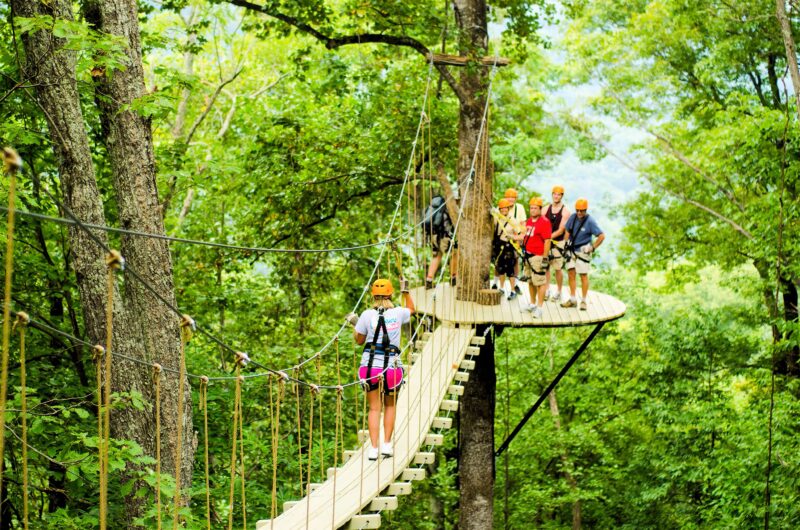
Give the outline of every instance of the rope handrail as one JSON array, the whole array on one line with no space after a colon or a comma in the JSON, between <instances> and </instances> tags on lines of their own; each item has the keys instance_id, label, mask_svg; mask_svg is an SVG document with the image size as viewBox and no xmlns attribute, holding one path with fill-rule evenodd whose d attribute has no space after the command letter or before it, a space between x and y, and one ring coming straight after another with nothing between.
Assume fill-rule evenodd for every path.
<instances>
[{"instance_id":1,"label":"rope handrail","mask_svg":"<svg viewBox=\"0 0 800 530\"><path fill-rule=\"evenodd\" d=\"M361 380L356 380L340 385L319 385L289 376L286 372L269 370L268 371L248 374L224 376L208 376L185 371L186 377L203 381L235 381L239 379L252 379L273 376L277 376L283 380L316 388L320 390L335 390L340 387L345 388L361 384ZM37 320L29 316L28 326L32 328L61 336L81 346L94 350L97 346L81 338ZM152 367L158 364L153 362L130 356L112 349L111 356L116 357L138 364ZM160 371L173 374L180 375L180 370L163 366L159 366ZM415 338L423 322L420 322L411 338ZM11 317L16 318L21 312L10 310ZM404 352L411 346L407 345L402 351Z\"/></svg>"},{"instance_id":2,"label":"rope handrail","mask_svg":"<svg viewBox=\"0 0 800 530\"><path fill-rule=\"evenodd\" d=\"M327 253L344 252L369 248L392 243L401 240L424 223L424 219L408 227L398 236L386 238L376 242L343 247L321 248L289 248L267 247L255 247L178 237L155 233L89 223L64 217L51 215L25 210L15 209L15 214L21 216L62 225L75 226L81 224L87 228L106 232L161 240L169 242L211 247L244 252L263 253ZM431 213L437 213L446 206L444 204L434 209ZM0 212L8 212L8 208L0 205Z\"/></svg>"}]
</instances>

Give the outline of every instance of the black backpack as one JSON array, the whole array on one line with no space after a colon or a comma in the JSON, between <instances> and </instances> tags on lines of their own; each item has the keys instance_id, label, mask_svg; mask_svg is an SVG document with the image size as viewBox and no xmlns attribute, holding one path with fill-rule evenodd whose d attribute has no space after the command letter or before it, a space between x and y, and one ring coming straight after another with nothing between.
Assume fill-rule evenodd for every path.
<instances>
[{"instance_id":1,"label":"black backpack","mask_svg":"<svg viewBox=\"0 0 800 530\"><path fill-rule=\"evenodd\" d=\"M444 206L444 199L438 195L432 198L431 202L424 212L422 224L423 233L427 235L434 234L441 235L444 229L446 210Z\"/></svg>"}]
</instances>

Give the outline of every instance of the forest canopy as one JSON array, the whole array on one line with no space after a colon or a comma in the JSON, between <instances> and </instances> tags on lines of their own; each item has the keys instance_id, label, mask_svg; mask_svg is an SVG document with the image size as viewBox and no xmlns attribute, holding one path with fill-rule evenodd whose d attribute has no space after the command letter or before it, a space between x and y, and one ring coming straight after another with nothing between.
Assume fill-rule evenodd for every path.
<instances>
[{"instance_id":1,"label":"forest canopy","mask_svg":"<svg viewBox=\"0 0 800 530\"><path fill-rule=\"evenodd\" d=\"M279 417L279 377L255 377L268 368L322 386L351 383L361 351L342 322L375 274L399 280L398 265L414 287L423 286L431 251L418 225L432 196L452 189L465 217L460 259L488 278L490 210L511 186L525 203L575 175L558 174L559 161L637 175L624 203L608 200L610 184L593 175L564 195L569 209L589 189L590 214L621 224L597 253L590 287L625 302L627 316L605 327L502 456L482 461L489 520L495 528L602 528L797 527L800 523L800 340L798 336L800 91L795 39L800 26L794 2L679 0L478 1L376 0L85 2L14 0L0 5L0 139L25 161L17 176L10 325L21 310L36 323L27 329L24 387L18 325L10 336L0 528L95 528L152 528L175 517L187 528L253 525L304 494L305 482L322 482L344 449L356 447L364 419L362 390L353 383L341 395L287 383ZM471 381L491 415L487 451L497 448L590 332L586 328L516 329L490 328L492 369ZM472 417L462 407L422 481L381 519L385 528L470 528L463 432ZM107 342L107 310L113 315L113 351L136 359L115 358L110 382L110 438L104 441L96 375L102 362L91 346ZM129 269L115 273L109 307L105 259L109 248L120 249ZM80 228L73 216L85 223L160 236ZM434 54L463 57L464 67L432 61ZM614 135L625 128L637 141L620 149ZM198 327L189 340L184 312ZM237 352L247 352L251 364L237 363ZM0 186L11 198L9 173ZM197 374L227 378L202 383ZM237 392L237 373L248 376Z\"/></svg>"}]
</instances>

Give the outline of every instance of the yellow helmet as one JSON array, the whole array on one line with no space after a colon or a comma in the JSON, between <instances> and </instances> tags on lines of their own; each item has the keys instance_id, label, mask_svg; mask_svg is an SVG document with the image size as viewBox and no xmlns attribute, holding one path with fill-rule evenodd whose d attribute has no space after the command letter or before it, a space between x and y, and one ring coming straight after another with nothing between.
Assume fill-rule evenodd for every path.
<instances>
[{"instance_id":1,"label":"yellow helmet","mask_svg":"<svg viewBox=\"0 0 800 530\"><path fill-rule=\"evenodd\" d=\"M499 200L498 204L498 208L502 209L503 208L508 208L512 206L511 202L506 198L504 198Z\"/></svg>"},{"instance_id":2,"label":"yellow helmet","mask_svg":"<svg viewBox=\"0 0 800 530\"><path fill-rule=\"evenodd\" d=\"M552 192L550 193L560 193L563 195L565 191L563 186L559 185L557 185L552 188Z\"/></svg>"},{"instance_id":3,"label":"yellow helmet","mask_svg":"<svg viewBox=\"0 0 800 530\"><path fill-rule=\"evenodd\" d=\"M391 281L387 279L378 279L372 284L371 293L374 296L391 296L393 293L393 287Z\"/></svg>"},{"instance_id":4,"label":"yellow helmet","mask_svg":"<svg viewBox=\"0 0 800 530\"><path fill-rule=\"evenodd\" d=\"M541 197L532 197L529 202L529 206L533 206L535 205L540 207L543 205L543 201Z\"/></svg>"},{"instance_id":5,"label":"yellow helmet","mask_svg":"<svg viewBox=\"0 0 800 530\"><path fill-rule=\"evenodd\" d=\"M511 188L510 188L506 190L504 194L504 198L516 198L518 197L518 193L515 189Z\"/></svg>"},{"instance_id":6,"label":"yellow helmet","mask_svg":"<svg viewBox=\"0 0 800 530\"><path fill-rule=\"evenodd\" d=\"M580 198L576 201L575 205L575 209L578 210L584 210L588 209L588 200L584 198Z\"/></svg>"}]
</instances>

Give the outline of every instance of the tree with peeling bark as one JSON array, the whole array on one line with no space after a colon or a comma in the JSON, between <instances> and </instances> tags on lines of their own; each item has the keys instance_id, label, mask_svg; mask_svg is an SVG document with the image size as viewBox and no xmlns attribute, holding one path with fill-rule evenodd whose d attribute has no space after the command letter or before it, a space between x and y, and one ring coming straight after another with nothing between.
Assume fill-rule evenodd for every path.
<instances>
[{"instance_id":1,"label":"tree with peeling bark","mask_svg":"<svg viewBox=\"0 0 800 530\"><path fill-rule=\"evenodd\" d=\"M112 55L104 51L95 64L95 88L113 180L118 215L123 226L134 227L154 233L164 233L156 186L155 165L149 120L126 107L142 96L144 89L136 2L124 4L99 2L87 4L87 18L92 20L98 35L116 45ZM50 27L37 25L38 20L74 21L73 4L57 2L48 5L22 0L11 5L15 14L33 21L21 31L25 55L22 76L36 87L33 97L47 120L52 144L59 162L59 174L66 207L82 222L104 225L103 199L99 192L77 86L76 51ZM152 282L149 287L135 281L126 281L123 288L115 290L113 350L149 362L156 362L175 371L179 366L179 318L161 299L175 306L170 253L166 243L155 240L122 238L120 249L130 266ZM155 455L152 369L117 358L111 368L112 392L140 395L148 405L144 408L120 407L112 412L111 431L112 437L136 441L146 455ZM104 345L106 330L105 303L105 251L83 230L75 226L70 229L71 264L76 273L88 340ZM191 402L187 384L182 411L175 408L178 385L177 377L165 382L161 415L163 470L168 473L178 468L185 485L191 482L194 447L192 436ZM124 507L129 517L140 517L145 507L142 499L128 494ZM105 246L110 243L101 231L97 236ZM126 471L128 477L136 476L139 472L132 468ZM180 454L178 464L172 457Z\"/></svg>"}]
</instances>

